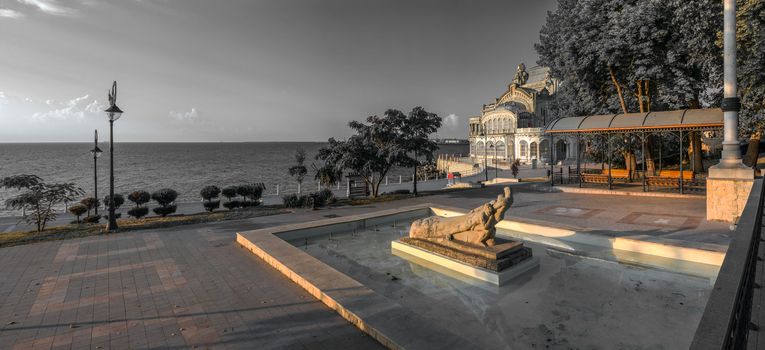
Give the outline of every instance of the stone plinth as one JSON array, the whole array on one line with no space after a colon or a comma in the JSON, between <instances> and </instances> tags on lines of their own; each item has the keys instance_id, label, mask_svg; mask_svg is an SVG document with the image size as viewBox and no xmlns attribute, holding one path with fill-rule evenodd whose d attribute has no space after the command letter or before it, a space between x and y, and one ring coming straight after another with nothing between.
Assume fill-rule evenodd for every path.
<instances>
[{"instance_id":1,"label":"stone plinth","mask_svg":"<svg viewBox=\"0 0 765 350\"><path fill-rule=\"evenodd\" d=\"M448 275L455 272L460 275L465 276L499 286L539 266L539 259L531 254L531 248L521 247L513 249L513 253L498 260L488 259L482 256L468 254L460 250L454 250L429 241L405 238L400 240L392 241L391 246L393 254L418 264Z\"/></svg>"},{"instance_id":2,"label":"stone plinth","mask_svg":"<svg viewBox=\"0 0 765 350\"><path fill-rule=\"evenodd\" d=\"M523 247L523 242L500 240L496 245L489 247L484 247L453 241L436 242L432 241L413 238L405 237L399 240L408 245L418 247L424 250L454 259L473 266L497 272L504 270L518 264L532 256L531 248Z\"/></svg>"},{"instance_id":3,"label":"stone plinth","mask_svg":"<svg viewBox=\"0 0 765 350\"><path fill-rule=\"evenodd\" d=\"M709 168L709 173L706 184L706 216L707 220L714 221L735 222L742 213L749 196L754 180L753 170L744 166L732 168L722 168L718 165Z\"/></svg>"}]
</instances>

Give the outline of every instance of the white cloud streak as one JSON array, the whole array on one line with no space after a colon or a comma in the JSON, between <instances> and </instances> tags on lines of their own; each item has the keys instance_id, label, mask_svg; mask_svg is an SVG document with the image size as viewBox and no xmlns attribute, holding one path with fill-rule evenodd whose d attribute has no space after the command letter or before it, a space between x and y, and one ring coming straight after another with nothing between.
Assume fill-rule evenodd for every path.
<instances>
[{"instance_id":1,"label":"white cloud streak","mask_svg":"<svg viewBox=\"0 0 765 350\"><path fill-rule=\"evenodd\" d=\"M71 121L79 121L91 116L96 116L101 113L107 107L96 100L89 100L89 94L66 101L46 100L43 104L48 107L48 110L36 112L32 114L32 119L38 121L54 120Z\"/></svg>"},{"instance_id":2,"label":"white cloud streak","mask_svg":"<svg viewBox=\"0 0 765 350\"><path fill-rule=\"evenodd\" d=\"M191 121L195 120L198 116L198 111L193 106L190 111L186 112L179 112L171 111L169 112L170 116L177 120L182 121Z\"/></svg>"},{"instance_id":3,"label":"white cloud streak","mask_svg":"<svg viewBox=\"0 0 765 350\"><path fill-rule=\"evenodd\" d=\"M453 131L457 130L457 129L460 124L460 117L454 114L449 114L448 116L444 117L442 123L445 128L451 131Z\"/></svg>"},{"instance_id":4,"label":"white cloud streak","mask_svg":"<svg viewBox=\"0 0 765 350\"><path fill-rule=\"evenodd\" d=\"M14 19L23 17L25 16L21 13L17 11L10 9L0 9L0 17L6 18L10 18Z\"/></svg>"},{"instance_id":5,"label":"white cloud streak","mask_svg":"<svg viewBox=\"0 0 765 350\"><path fill-rule=\"evenodd\" d=\"M16 0L20 3L29 6L35 7L41 11L47 14L60 16L64 16L73 14L74 10L70 8L59 5L58 1L54 0Z\"/></svg>"}]
</instances>

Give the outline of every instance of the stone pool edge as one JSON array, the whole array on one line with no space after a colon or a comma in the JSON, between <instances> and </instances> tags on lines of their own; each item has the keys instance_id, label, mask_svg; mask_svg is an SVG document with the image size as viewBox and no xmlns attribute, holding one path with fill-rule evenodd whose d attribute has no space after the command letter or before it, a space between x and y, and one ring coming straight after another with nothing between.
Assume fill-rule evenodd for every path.
<instances>
[{"instance_id":1,"label":"stone pool edge","mask_svg":"<svg viewBox=\"0 0 765 350\"><path fill-rule=\"evenodd\" d=\"M237 243L249 250L355 326L388 348L393 349L471 348L476 348L475 344L447 329L435 327L420 316L397 303L383 296L289 243L278 234L314 228L322 228L387 217L419 211L435 211L431 203L380 211L376 212L280 226L242 232L237 232Z\"/></svg>"}]
</instances>

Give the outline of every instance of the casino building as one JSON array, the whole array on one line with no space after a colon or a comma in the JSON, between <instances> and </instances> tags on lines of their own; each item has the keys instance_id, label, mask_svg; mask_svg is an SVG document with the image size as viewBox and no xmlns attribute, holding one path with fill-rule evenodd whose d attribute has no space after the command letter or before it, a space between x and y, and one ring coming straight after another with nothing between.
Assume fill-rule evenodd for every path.
<instances>
[{"instance_id":1,"label":"casino building","mask_svg":"<svg viewBox=\"0 0 765 350\"><path fill-rule=\"evenodd\" d=\"M476 158L486 157L490 163L496 158L498 162L508 162L517 158L523 163L531 163L535 159L542 164L550 162L550 142L544 135L544 126L555 118L549 111L549 105L555 97L559 82L551 77L547 67L533 67L527 70L522 62L518 67L514 79L505 92L491 104L484 105L480 115L469 119L470 156ZM576 139L556 138L553 162L572 160L576 157Z\"/></svg>"}]
</instances>

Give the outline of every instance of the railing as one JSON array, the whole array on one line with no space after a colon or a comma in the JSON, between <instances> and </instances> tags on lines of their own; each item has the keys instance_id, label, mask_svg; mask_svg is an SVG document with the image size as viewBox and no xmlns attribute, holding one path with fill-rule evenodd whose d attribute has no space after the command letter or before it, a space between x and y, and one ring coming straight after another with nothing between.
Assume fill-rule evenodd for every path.
<instances>
[{"instance_id":1,"label":"railing","mask_svg":"<svg viewBox=\"0 0 765 350\"><path fill-rule=\"evenodd\" d=\"M713 350L730 349L745 349L749 340L749 332L758 328L751 320L754 292L762 287L755 280L758 266L762 269L759 247L763 244L761 238L764 190L762 178L755 180L748 200L734 232L724 260L691 345L691 349Z\"/></svg>"},{"instance_id":2,"label":"railing","mask_svg":"<svg viewBox=\"0 0 765 350\"><path fill-rule=\"evenodd\" d=\"M306 181L301 184L294 182L278 184L267 184L263 193L263 197L267 197L282 196L292 194L308 194L328 188L332 190L339 196L344 197L348 189L347 182L340 183L327 186L314 181ZM386 176L382 182L380 187L382 192L388 189L398 189L395 187L408 186L413 182L413 176L397 175ZM446 175L437 174L420 174L418 177L418 183L425 184L435 181L441 181L446 180ZM461 172L461 178L465 178L479 174L483 172L483 168L476 168L470 171ZM358 183L354 186L363 186Z\"/></svg>"}]
</instances>

